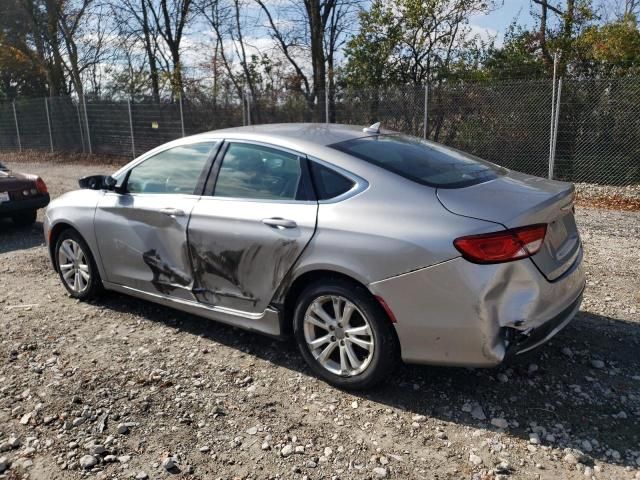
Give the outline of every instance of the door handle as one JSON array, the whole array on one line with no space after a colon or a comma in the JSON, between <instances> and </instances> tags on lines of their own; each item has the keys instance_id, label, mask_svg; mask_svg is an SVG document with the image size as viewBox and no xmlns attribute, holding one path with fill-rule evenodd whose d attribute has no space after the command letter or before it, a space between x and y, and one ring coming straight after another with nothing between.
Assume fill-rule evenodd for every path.
<instances>
[{"instance_id":1,"label":"door handle","mask_svg":"<svg viewBox=\"0 0 640 480\"><path fill-rule=\"evenodd\" d=\"M185 212L183 210L175 208L160 208L160 213L173 217L176 217L185 216Z\"/></svg>"},{"instance_id":2,"label":"door handle","mask_svg":"<svg viewBox=\"0 0 640 480\"><path fill-rule=\"evenodd\" d=\"M262 219L262 223L271 227L280 229L291 228L296 228L297 224L295 221L276 217L272 218L268 218Z\"/></svg>"}]
</instances>

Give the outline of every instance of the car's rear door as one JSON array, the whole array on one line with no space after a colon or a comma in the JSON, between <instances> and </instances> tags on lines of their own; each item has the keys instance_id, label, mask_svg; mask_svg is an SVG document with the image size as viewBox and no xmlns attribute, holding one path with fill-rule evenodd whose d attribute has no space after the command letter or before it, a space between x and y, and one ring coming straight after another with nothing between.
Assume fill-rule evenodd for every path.
<instances>
[{"instance_id":1,"label":"car's rear door","mask_svg":"<svg viewBox=\"0 0 640 480\"><path fill-rule=\"evenodd\" d=\"M192 290L193 284L191 263L187 249L187 228L191 211L198 201L219 142L211 141L177 146L163 151L146 159L127 172L121 192L106 192L99 202L95 217L95 230L101 258L107 276L106 281L146 292L193 300Z\"/></svg>"},{"instance_id":2,"label":"car's rear door","mask_svg":"<svg viewBox=\"0 0 640 480\"><path fill-rule=\"evenodd\" d=\"M193 208L188 231L189 245L194 271L194 293L199 302L249 313L260 313L264 311L279 286L315 232L318 205L314 198L305 158L294 152L250 142L231 141L223 145L205 193Z\"/></svg>"}]
</instances>

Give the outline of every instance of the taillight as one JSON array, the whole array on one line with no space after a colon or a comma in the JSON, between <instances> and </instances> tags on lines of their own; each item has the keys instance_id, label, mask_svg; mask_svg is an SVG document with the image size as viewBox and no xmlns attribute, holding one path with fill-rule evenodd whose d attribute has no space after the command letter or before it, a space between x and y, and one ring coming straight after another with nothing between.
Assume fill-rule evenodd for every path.
<instances>
[{"instance_id":1,"label":"taillight","mask_svg":"<svg viewBox=\"0 0 640 480\"><path fill-rule=\"evenodd\" d=\"M36 180L36 186L37 192L41 194L45 194L48 193L48 190L45 182L39 177Z\"/></svg>"},{"instance_id":2,"label":"taillight","mask_svg":"<svg viewBox=\"0 0 640 480\"><path fill-rule=\"evenodd\" d=\"M472 262L485 264L507 262L532 256L538 252L543 244L547 227L545 223L497 232L463 237L454 240L454 245L461 253L464 258Z\"/></svg>"}]
</instances>

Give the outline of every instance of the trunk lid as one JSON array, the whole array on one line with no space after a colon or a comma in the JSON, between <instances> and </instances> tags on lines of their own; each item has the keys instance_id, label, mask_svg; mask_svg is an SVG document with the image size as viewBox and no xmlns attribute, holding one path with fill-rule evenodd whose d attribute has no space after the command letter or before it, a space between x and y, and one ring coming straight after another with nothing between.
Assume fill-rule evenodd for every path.
<instances>
[{"instance_id":1,"label":"trunk lid","mask_svg":"<svg viewBox=\"0 0 640 480\"><path fill-rule=\"evenodd\" d=\"M507 228L512 228L541 223L547 224L547 231L542 248L531 259L549 281L555 280L571 267L580 250L580 240L573 212L574 188L572 184L535 177L515 172L510 172L496 179L464 188L452 189L437 189L437 196L445 208L455 214L495 222Z\"/></svg>"},{"instance_id":2,"label":"trunk lid","mask_svg":"<svg viewBox=\"0 0 640 480\"><path fill-rule=\"evenodd\" d=\"M17 173L7 170L0 170L0 191L4 192L9 191L14 191L21 190L27 188L31 188L34 184L35 178L22 174Z\"/></svg>"}]
</instances>

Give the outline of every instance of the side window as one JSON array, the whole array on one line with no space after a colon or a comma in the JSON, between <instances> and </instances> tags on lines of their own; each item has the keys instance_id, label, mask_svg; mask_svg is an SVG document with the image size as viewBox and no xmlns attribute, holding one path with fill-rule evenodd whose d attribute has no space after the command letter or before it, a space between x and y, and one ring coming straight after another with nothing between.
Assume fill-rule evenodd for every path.
<instances>
[{"instance_id":1,"label":"side window","mask_svg":"<svg viewBox=\"0 0 640 480\"><path fill-rule=\"evenodd\" d=\"M127 191L131 193L192 194L196 193L196 188L212 151L216 144L215 142L179 146L166 150L151 157L135 167L130 172L127 182Z\"/></svg>"},{"instance_id":2,"label":"side window","mask_svg":"<svg viewBox=\"0 0 640 480\"><path fill-rule=\"evenodd\" d=\"M278 199L285 200L306 199L304 188L301 160L298 156L287 152L263 146L240 143L231 143L224 156L217 179L214 192L214 196L238 198L259 199Z\"/></svg>"},{"instance_id":3,"label":"side window","mask_svg":"<svg viewBox=\"0 0 640 480\"><path fill-rule=\"evenodd\" d=\"M354 182L350 179L333 170L310 160L310 167L314 186L318 200L325 200L334 198L347 192L354 186Z\"/></svg>"}]
</instances>

